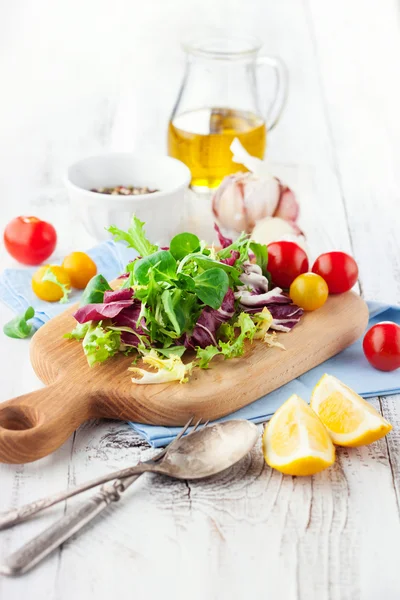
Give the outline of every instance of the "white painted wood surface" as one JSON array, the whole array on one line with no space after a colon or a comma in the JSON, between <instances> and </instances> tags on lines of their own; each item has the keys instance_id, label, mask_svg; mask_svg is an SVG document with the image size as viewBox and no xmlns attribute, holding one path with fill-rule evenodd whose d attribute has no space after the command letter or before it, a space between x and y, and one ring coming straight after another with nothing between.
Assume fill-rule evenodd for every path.
<instances>
[{"instance_id":1,"label":"white painted wood surface","mask_svg":"<svg viewBox=\"0 0 400 600\"><path fill-rule=\"evenodd\" d=\"M0 167L1 227L15 214L31 212L52 221L61 233L60 251L91 244L72 223L61 174L73 159L105 148L165 151L165 128L183 67L177 39L195 25L221 26L254 33L264 40L266 53L281 55L289 67L291 82L289 103L279 126L268 138L268 158L293 181L302 203L302 220L313 255L334 248L352 251L360 266L360 287L365 298L400 303L400 96L398 3L394 0L338 0L334 4L321 0L252 0L179 0L146 2L115 0L8 2L0 0ZM366 448L339 451L336 466L314 478L287 478L265 466L258 447L244 463L212 482L189 484L146 476L106 516L24 578L0 580L0 600L38 599L55 600L124 597L216 599L268 598L289 600L396 599L400 596L399 550L400 430L399 396L375 399L373 403L395 427L388 438ZM0 510L5 510L103 472L131 464L153 453L124 423L104 422L86 424L55 454L36 463L18 467L0 465ZM27 342L0 338L1 401L39 386L29 363ZM76 503L72 501L16 529L0 533L0 559ZM0 268L13 264L1 248ZM0 306L0 322L8 320L10 312Z\"/></svg>"}]
</instances>

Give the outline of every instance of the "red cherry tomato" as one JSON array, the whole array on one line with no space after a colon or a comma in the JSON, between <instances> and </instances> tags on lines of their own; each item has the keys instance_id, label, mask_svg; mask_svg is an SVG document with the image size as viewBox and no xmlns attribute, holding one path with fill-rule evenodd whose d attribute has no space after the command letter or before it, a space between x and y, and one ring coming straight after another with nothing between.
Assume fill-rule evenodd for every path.
<instances>
[{"instance_id":1,"label":"red cherry tomato","mask_svg":"<svg viewBox=\"0 0 400 600\"><path fill-rule=\"evenodd\" d=\"M373 326L366 334L363 341L363 348L365 356L372 366L383 371L392 371L400 367L400 326L392 322L382 322Z\"/></svg>"},{"instance_id":2,"label":"red cherry tomato","mask_svg":"<svg viewBox=\"0 0 400 600\"><path fill-rule=\"evenodd\" d=\"M290 241L279 241L268 244L268 264L267 268L275 285L285 289L289 288L292 282L300 275L308 271L309 266L307 256L303 249L295 243Z\"/></svg>"},{"instance_id":3,"label":"red cherry tomato","mask_svg":"<svg viewBox=\"0 0 400 600\"><path fill-rule=\"evenodd\" d=\"M329 293L334 294L349 291L354 285L358 278L358 266L354 259L346 253L338 251L321 254L316 260L312 268L313 272L319 275L328 283Z\"/></svg>"},{"instance_id":4,"label":"red cherry tomato","mask_svg":"<svg viewBox=\"0 0 400 600\"><path fill-rule=\"evenodd\" d=\"M32 216L19 216L8 223L4 232L4 240L5 246L10 255L18 261L27 265L38 265L47 259L53 252L55 248L57 240L57 235L55 229L51 224Z\"/></svg>"}]
</instances>

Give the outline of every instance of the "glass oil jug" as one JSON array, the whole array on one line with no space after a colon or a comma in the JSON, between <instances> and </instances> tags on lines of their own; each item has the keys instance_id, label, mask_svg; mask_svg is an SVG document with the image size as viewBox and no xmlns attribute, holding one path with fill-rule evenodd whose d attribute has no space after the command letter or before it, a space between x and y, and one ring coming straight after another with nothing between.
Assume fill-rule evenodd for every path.
<instances>
[{"instance_id":1,"label":"glass oil jug","mask_svg":"<svg viewBox=\"0 0 400 600\"><path fill-rule=\"evenodd\" d=\"M285 65L277 58L259 55L261 44L251 38L217 36L201 38L185 44L186 66L182 84L170 119L168 133L168 154L182 161L188 166L192 174L191 187L199 191L217 187L225 176L245 168L233 162L230 146L236 136L251 155L263 158L265 150L267 134L276 124L284 107L287 94L287 78ZM274 96L267 111L261 109L257 77L261 65L270 67L275 76Z\"/></svg>"}]
</instances>

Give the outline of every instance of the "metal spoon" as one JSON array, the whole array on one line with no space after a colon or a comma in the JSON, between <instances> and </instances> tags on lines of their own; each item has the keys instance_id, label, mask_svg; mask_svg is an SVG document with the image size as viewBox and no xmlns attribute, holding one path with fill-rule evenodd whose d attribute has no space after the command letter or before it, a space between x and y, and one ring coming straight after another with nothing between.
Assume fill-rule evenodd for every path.
<instances>
[{"instance_id":1,"label":"metal spoon","mask_svg":"<svg viewBox=\"0 0 400 600\"><path fill-rule=\"evenodd\" d=\"M111 484L103 485L100 491L88 501L61 519L11 555L0 567L0 573L4 575L18 575L26 572L103 511L111 503L119 500L122 493L144 472L152 472L179 479L191 480L206 478L226 470L244 457L253 447L258 437L258 429L253 423L243 420L234 420L211 425L172 442L158 461L149 461L105 476L102 481L116 480Z\"/></svg>"}]
</instances>

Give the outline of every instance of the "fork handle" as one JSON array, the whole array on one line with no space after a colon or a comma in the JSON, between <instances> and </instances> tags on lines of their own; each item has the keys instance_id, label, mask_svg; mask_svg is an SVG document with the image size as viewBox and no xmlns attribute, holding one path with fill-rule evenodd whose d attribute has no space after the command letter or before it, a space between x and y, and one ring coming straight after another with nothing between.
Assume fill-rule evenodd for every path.
<instances>
[{"instance_id":1,"label":"fork handle","mask_svg":"<svg viewBox=\"0 0 400 600\"><path fill-rule=\"evenodd\" d=\"M119 501L121 493L140 476L135 475L123 481L116 480L111 484L102 486L101 490L84 503L58 521L8 557L0 567L0 574L12 576L23 574L33 567L100 514L113 502Z\"/></svg>"},{"instance_id":2,"label":"fork handle","mask_svg":"<svg viewBox=\"0 0 400 600\"><path fill-rule=\"evenodd\" d=\"M152 461L148 461L147 463L143 463L104 475L91 480L81 485L41 499L4 513L0 513L0 530L4 529L23 522L32 516L47 508L76 495L114 479L124 479L133 475L140 475L151 468Z\"/></svg>"}]
</instances>

